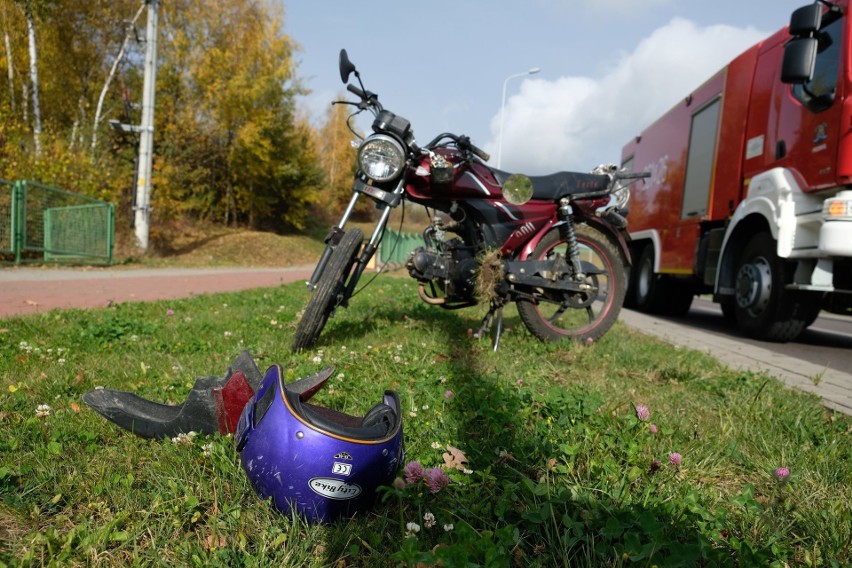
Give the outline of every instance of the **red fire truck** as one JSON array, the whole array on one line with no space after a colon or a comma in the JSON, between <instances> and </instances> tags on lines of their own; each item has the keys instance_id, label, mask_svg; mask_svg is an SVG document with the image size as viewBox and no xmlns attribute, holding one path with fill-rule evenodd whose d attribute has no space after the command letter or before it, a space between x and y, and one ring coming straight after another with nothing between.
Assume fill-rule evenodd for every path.
<instances>
[{"instance_id":1,"label":"red fire truck","mask_svg":"<svg viewBox=\"0 0 852 568\"><path fill-rule=\"evenodd\" d=\"M775 341L791 341L815 320L820 310L852 315L852 64L850 0L816 2L793 12L788 26L742 53L624 147L622 161L627 170L651 172L646 184L632 192L628 227L632 238L633 265L626 305L650 313L686 314L695 294L709 294L748 336Z\"/></svg>"}]
</instances>

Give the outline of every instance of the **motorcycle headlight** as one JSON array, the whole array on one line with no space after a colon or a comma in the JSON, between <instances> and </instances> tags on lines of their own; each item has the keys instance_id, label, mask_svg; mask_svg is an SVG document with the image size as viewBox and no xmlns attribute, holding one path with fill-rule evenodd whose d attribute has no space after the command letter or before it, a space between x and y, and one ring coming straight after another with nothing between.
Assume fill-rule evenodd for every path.
<instances>
[{"instance_id":1,"label":"motorcycle headlight","mask_svg":"<svg viewBox=\"0 0 852 568\"><path fill-rule=\"evenodd\" d=\"M358 160L360 168L365 175L376 182L387 182L399 177L405 166L405 152L401 144L389 135L376 134L371 136L361 144L358 153Z\"/></svg>"}]
</instances>

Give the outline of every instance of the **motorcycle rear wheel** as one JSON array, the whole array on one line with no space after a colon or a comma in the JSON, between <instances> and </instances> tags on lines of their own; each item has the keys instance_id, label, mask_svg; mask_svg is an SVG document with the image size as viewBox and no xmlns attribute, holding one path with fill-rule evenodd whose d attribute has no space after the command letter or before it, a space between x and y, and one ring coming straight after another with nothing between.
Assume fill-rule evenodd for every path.
<instances>
[{"instance_id":1,"label":"motorcycle rear wheel","mask_svg":"<svg viewBox=\"0 0 852 568\"><path fill-rule=\"evenodd\" d=\"M363 242L363 233L360 229L352 228L346 232L332 254L324 271L317 284L316 288L310 298L297 327L291 349L296 352L313 347L329 318L337 307L349 299L344 297L349 277L356 258Z\"/></svg>"},{"instance_id":2,"label":"motorcycle rear wheel","mask_svg":"<svg viewBox=\"0 0 852 568\"><path fill-rule=\"evenodd\" d=\"M589 292L581 294L556 290L537 289L532 292L533 299L525 298L516 301L518 312L524 324L534 336L544 341L557 341L569 339L581 342L594 341L603 336L617 320L625 297L626 283L623 256L605 234L593 227L578 224L576 231L581 260L592 264L599 269L600 273L587 275L584 282L591 287ZM567 244L555 228L547 234L536 247L530 258L547 261L557 255L565 256Z\"/></svg>"}]
</instances>

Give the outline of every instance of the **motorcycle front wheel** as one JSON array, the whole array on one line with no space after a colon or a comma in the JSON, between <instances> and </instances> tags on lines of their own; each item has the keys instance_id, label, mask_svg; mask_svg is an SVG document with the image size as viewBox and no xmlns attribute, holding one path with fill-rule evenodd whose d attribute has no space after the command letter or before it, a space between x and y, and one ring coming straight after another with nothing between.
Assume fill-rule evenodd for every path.
<instances>
[{"instance_id":1,"label":"motorcycle front wheel","mask_svg":"<svg viewBox=\"0 0 852 568\"><path fill-rule=\"evenodd\" d=\"M519 314L524 324L534 336L544 341L556 341L567 339L584 342L597 340L605 334L618 318L625 297L626 283L623 257L613 243L601 231L586 225L578 225L575 230L580 250L580 260L590 269L583 282L585 290L581 292L572 292L550 288L534 288L528 297L521 298L516 301ZM536 247L531 258L538 260L553 260L557 255L566 256L567 244L555 228L547 234ZM572 279L572 275L564 274L562 280Z\"/></svg>"},{"instance_id":2,"label":"motorcycle front wheel","mask_svg":"<svg viewBox=\"0 0 852 568\"><path fill-rule=\"evenodd\" d=\"M296 352L311 348L318 338L329 318L337 307L348 299L344 297L347 287L347 283L363 240L363 234L360 229L352 228L346 232L332 254L310 298L297 327L292 346L292 351Z\"/></svg>"}]
</instances>

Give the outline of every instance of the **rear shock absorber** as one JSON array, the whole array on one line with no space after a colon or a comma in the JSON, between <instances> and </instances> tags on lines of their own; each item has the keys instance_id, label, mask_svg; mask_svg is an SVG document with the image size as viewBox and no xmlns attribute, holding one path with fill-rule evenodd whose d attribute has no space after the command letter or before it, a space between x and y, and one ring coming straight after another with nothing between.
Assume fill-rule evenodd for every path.
<instances>
[{"instance_id":1,"label":"rear shock absorber","mask_svg":"<svg viewBox=\"0 0 852 568\"><path fill-rule=\"evenodd\" d=\"M564 222L559 228L561 237L566 241L566 254L567 260L572 268L574 281L583 281L586 276L583 271L580 259L580 254L573 217L573 211L569 198L560 199L559 216Z\"/></svg>"}]
</instances>

